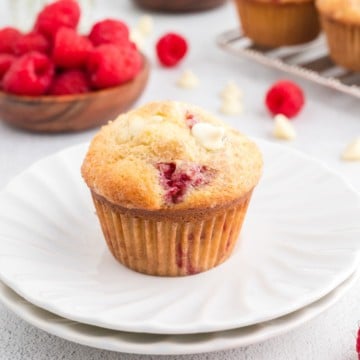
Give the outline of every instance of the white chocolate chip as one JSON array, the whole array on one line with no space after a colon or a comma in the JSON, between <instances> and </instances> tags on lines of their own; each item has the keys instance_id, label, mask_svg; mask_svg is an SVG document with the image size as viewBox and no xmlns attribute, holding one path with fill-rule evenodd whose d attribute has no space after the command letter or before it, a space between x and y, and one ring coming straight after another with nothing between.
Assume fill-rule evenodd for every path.
<instances>
[{"instance_id":1,"label":"white chocolate chip","mask_svg":"<svg viewBox=\"0 0 360 360\"><path fill-rule=\"evenodd\" d=\"M138 23L137 28L141 34L145 37L149 36L152 33L154 25L153 19L152 17L148 15L145 15L140 18Z\"/></svg>"},{"instance_id":2,"label":"white chocolate chip","mask_svg":"<svg viewBox=\"0 0 360 360\"><path fill-rule=\"evenodd\" d=\"M228 115L238 115L242 113L243 112L243 108L242 103L240 100L233 98L234 99L226 98L228 99L224 99L220 108L220 110L223 114Z\"/></svg>"},{"instance_id":3,"label":"white chocolate chip","mask_svg":"<svg viewBox=\"0 0 360 360\"><path fill-rule=\"evenodd\" d=\"M342 159L348 161L360 161L360 137L359 137L353 141L349 144L347 146L343 152L342 155Z\"/></svg>"},{"instance_id":4,"label":"white chocolate chip","mask_svg":"<svg viewBox=\"0 0 360 360\"><path fill-rule=\"evenodd\" d=\"M201 145L208 150L216 150L220 149L224 147L224 142L225 128L206 123L197 123L192 127L191 132L192 134Z\"/></svg>"},{"instance_id":5,"label":"white chocolate chip","mask_svg":"<svg viewBox=\"0 0 360 360\"><path fill-rule=\"evenodd\" d=\"M240 100L242 97L242 93L238 86L237 86L235 82L231 81L230 80L220 94L220 97L224 100L236 100L234 99Z\"/></svg>"},{"instance_id":6,"label":"white chocolate chip","mask_svg":"<svg viewBox=\"0 0 360 360\"><path fill-rule=\"evenodd\" d=\"M137 28L132 28L130 32L130 40L135 43L136 46L140 49L142 49L144 45L145 39L143 35Z\"/></svg>"},{"instance_id":7,"label":"white chocolate chip","mask_svg":"<svg viewBox=\"0 0 360 360\"><path fill-rule=\"evenodd\" d=\"M133 117L129 119L128 126L129 137L134 137L141 133L145 127L146 125L146 121L142 118L138 116L137 117Z\"/></svg>"},{"instance_id":8,"label":"white chocolate chip","mask_svg":"<svg viewBox=\"0 0 360 360\"><path fill-rule=\"evenodd\" d=\"M182 88L191 89L197 87L199 84L199 80L197 76L190 70L185 70L177 81L177 85Z\"/></svg>"},{"instance_id":9,"label":"white chocolate chip","mask_svg":"<svg viewBox=\"0 0 360 360\"><path fill-rule=\"evenodd\" d=\"M273 134L276 138L284 140L292 140L296 137L296 133L294 128L293 126L287 117L281 114L279 114L274 117L274 123Z\"/></svg>"}]
</instances>

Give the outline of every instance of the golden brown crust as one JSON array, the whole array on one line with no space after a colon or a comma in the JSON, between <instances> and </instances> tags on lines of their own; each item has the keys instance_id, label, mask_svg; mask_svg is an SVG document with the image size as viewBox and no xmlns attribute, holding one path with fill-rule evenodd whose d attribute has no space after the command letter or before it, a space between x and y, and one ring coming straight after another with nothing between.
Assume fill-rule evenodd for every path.
<instances>
[{"instance_id":1,"label":"golden brown crust","mask_svg":"<svg viewBox=\"0 0 360 360\"><path fill-rule=\"evenodd\" d=\"M343 23L356 25L360 25L360 0L317 0L316 5L321 15L326 17Z\"/></svg>"},{"instance_id":2,"label":"golden brown crust","mask_svg":"<svg viewBox=\"0 0 360 360\"><path fill-rule=\"evenodd\" d=\"M237 131L224 124L211 115L194 106L182 103L169 101L151 103L122 115L116 120L103 127L92 141L81 169L84 180L92 191L113 203L128 208L135 208L147 210L209 208L236 200L252 190L259 180L262 169L262 159L260 151L255 144ZM190 164L204 166L214 174L208 182L195 188L190 187L181 202L170 204L165 201L165 190L161 183L160 174L156 164L173 162L180 166ZM225 136L224 147L216 150L208 150L193 136L185 118L189 112L201 122L212 124L224 128Z\"/></svg>"}]
</instances>

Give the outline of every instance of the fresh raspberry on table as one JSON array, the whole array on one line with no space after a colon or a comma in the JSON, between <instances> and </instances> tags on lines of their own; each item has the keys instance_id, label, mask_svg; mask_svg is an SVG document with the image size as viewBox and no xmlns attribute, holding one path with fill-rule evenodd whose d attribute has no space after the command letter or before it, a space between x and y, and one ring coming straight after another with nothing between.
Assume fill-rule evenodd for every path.
<instances>
[{"instance_id":1,"label":"fresh raspberry on table","mask_svg":"<svg viewBox=\"0 0 360 360\"><path fill-rule=\"evenodd\" d=\"M15 55L3 53L5 54L0 54L0 88L2 87L1 83L4 76L12 64L16 59Z\"/></svg>"},{"instance_id":2,"label":"fresh raspberry on table","mask_svg":"<svg viewBox=\"0 0 360 360\"><path fill-rule=\"evenodd\" d=\"M128 46L120 48L118 46L111 44L107 44L101 45L94 49L90 52L87 64L88 71L91 83L94 88L99 89L116 86L131 80L138 74L142 66L142 57L134 45L129 43Z\"/></svg>"},{"instance_id":3,"label":"fresh raspberry on table","mask_svg":"<svg viewBox=\"0 0 360 360\"><path fill-rule=\"evenodd\" d=\"M49 54L50 48L50 43L48 39L43 35L34 31L27 34L21 36L14 42L13 47L14 54L18 55L22 55L29 52L34 51L41 52L39 53Z\"/></svg>"},{"instance_id":4,"label":"fresh raspberry on table","mask_svg":"<svg viewBox=\"0 0 360 360\"><path fill-rule=\"evenodd\" d=\"M5 91L14 94L35 96L42 95L46 93L52 81L54 70L53 64L46 55L36 52L30 52L15 60L3 78L3 87Z\"/></svg>"},{"instance_id":5,"label":"fresh raspberry on table","mask_svg":"<svg viewBox=\"0 0 360 360\"><path fill-rule=\"evenodd\" d=\"M186 40L181 35L174 33L168 33L159 39L156 45L156 50L158 58L161 64L167 67L172 67L176 65L183 59L186 54L188 50L188 45Z\"/></svg>"},{"instance_id":6,"label":"fresh raspberry on table","mask_svg":"<svg viewBox=\"0 0 360 360\"><path fill-rule=\"evenodd\" d=\"M87 76L84 71L77 69L72 70L68 70L56 76L55 77L50 87L49 94L54 95L64 95L85 93L90 91L90 85Z\"/></svg>"},{"instance_id":7,"label":"fresh raspberry on table","mask_svg":"<svg viewBox=\"0 0 360 360\"><path fill-rule=\"evenodd\" d=\"M94 24L89 34L89 38L94 46L98 46L102 44L117 44L121 46L125 43L125 44L129 42L129 30L127 25L123 22L118 20L110 19L105 19Z\"/></svg>"},{"instance_id":8,"label":"fresh raspberry on table","mask_svg":"<svg viewBox=\"0 0 360 360\"><path fill-rule=\"evenodd\" d=\"M358 359L360 360L360 326L357 333L356 347L356 351L358 355Z\"/></svg>"},{"instance_id":9,"label":"fresh raspberry on table","mask_svg":"<svg viewBox=\"0 0 360 360\"><path fill-rule=\"evenodd\" d=\"M21 35L20 31L14 28L10 27L6 27L2 29L0 29L0 53L8 53L12 54L13 52L13 45Z\"/></svg>"},{"instance_id":10,"label":"fresh raspberry on table","mask_svg":"<svg viewBox=\"0 0 360 360\"><path fill-rule=\"evenodd\" d=\"M266 95L265 102L267 107L272 114L275 115L281 114L291 118L295 117L301 110L304 106L305 100L304 94L302 90L298 85L293 82L285 80L277 82L271 86Z\"/></svg>"},{"instance_id":11,"label":"fresh raspberry on table","mask_svg":"<svg viewBox=\"0 0 360 360\"><path fill-rule=\"evenodd\" d=\"M75 30L69 28L63 27L56 34L53 47L52 58L54 62L58 67L67 68L76 68L80 67L85 66L89 53L92 48L92 45L88 38L77 34Z\"/></svg>"},{"instance_id":12,"label":"fresh raspberry on table","mask_svg":"<svg viewBox=\"0 0 360 360\"><path fill-rule=\"evenodd\" d=\"M41 33L50 39L54 38L58 30L62 27L66 27L76 29L79 22L80 16L80 8L76 0L58 0L44 7L39 13L36 20L35 25L35 30Z\"/></svg>"}]
</instances>

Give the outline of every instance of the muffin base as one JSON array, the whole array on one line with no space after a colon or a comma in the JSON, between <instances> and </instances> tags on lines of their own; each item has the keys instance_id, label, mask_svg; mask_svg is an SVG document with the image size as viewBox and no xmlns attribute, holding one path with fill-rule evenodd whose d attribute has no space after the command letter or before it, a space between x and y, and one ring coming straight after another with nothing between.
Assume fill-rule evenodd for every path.
<instances>
[{"instance_id":1,"label":"muffin base","mask_svg":"<svg viewBox=\"0 0 360 360\"><path fill-rule=\"evenodd\" d=\"M256 44L268 47L274 47L300 44L308 42L316 38L320 31L320 25L318 15L313 1L294 3L278 3L264 2L253 0L236 0L236 4L244 33Z\"/></svg>"},{"instance_id":2,"label":"muffin base","mask_svg":"<svg viewBox=\"0 0 360 360\"><path fill-rule=\"evenodd\" d=\"M237 241L245 216L252 193L252 191L241 198L224 206L201 210L151 211L125 208L114 204L93 192L92 195L96 210L107 245L113 256L121 263L131 269L144 274L162 276L182 276L195 274L206 271L224 262L231 254Z\"/></svg>"},{"instance_id":3,"label":"muffin base","mask_svg":"<svg viewBox=\"0 0 360 360\"><path fill-rule=\"evenodd\" d=\"M325 16L321 16L321 23L326 35L328 45L330 52L330 56L335 63L350 70L356 71L360 71L360 26L351 24L342 23Z\"/></svg>"}]
</instances>

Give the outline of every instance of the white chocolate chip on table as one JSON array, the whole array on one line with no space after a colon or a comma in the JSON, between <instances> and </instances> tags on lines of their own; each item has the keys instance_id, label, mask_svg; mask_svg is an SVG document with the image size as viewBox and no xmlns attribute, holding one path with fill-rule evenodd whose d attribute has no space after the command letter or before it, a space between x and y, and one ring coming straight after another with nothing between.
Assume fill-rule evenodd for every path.
<instances>
[{"instance_id":1,"label":"white chocolate chip on table","mask_svg":"<svg viewBox=\"0 0 360 360\"><path fill-rule=\"evenodd\" d=\"M243 111L243 106L241 101L237 99L232 99L228 98L223 100L221 105L220 110L223 114L228 115L238 115L242 113Z\"/></svg>"},{"instance_id":2,"label":"white chocolate chip on table","mask_svg":"<svg viewBox=\"0 0 360 360\"><path fill-rule=\"evenodd\" d=\"M143 34L136 28L132 28L130 31L130 40L135 43L136 46L140 49L142 49L144 45L145 42L145 38Z\"/></svg>"},{"instance_id":3,"label":"white chocolate chip on table","mask_svg":"<svg viewBox=\"0 0 360 360\"><path fill-rule=\"evenodd\" d=\"M189 89L191 89L197 87L199 84L199 80L197 76L190 70L185 70L177 81L177 85L182 88Z\"/></svg>"},{"instance_id":4,"label":"white chocolate chip on table","mask_svg":"<svg viewBox=\"0 0 360 360\"><path fill-rule=\"evenodd\" d=\"M348 144L342 154L342 159L348 161L360 161L360 135L359 137L355 139L355 140Z\"/></svg>"},{"instance_id":5,"label":"white chocolate chip on table","mask_svg":"<svg viewBox=\"0 0 360 360\"><path fill-rule=\"evenodd\" d=\"M145 37L148 37L153 32L154 24L153 19L152 17L148 15L145 15L140 18L138 23L137 26L138 31Z\"/></svg>"},{"instance_id":6,"label":"white chocolate chip on table","mask_svg":"<svg viewBox=\"0 0 360 360\"><path fill-rule=\"evenodd\" d=\"M243 111L242 93L238 86L233 81L229 81L225 87L220 93L220 97L222 101L220 109L221 112L226 115L240 115Z\"/></svg>"},{"instance_id":7,"label":"white chocolate chip on table","mask_svg":"<svg viewBox=\"0 0 360 360\"><path fill-rule=\"evenodd\" d=\"M222 91L221 90L220 96L224 101L229 99L230 100L236 99L240 100L241 99L243 95L242 92L235 82L231 81L230 80Z\"/></svg>"},{"instance_id":8,"label":"white chocolate chip on table","mask_svg":"<svg viewBox=\"0 0 360 360\"><path fill-rule=\"evenodd\" d=\"M294 128L289 119L285 116L281 114L279 114L274 117L274 122L273 133L274 137L279 139L286 140L292 140L296 137L296 133Z\"/></svg>"}]
</instances>

